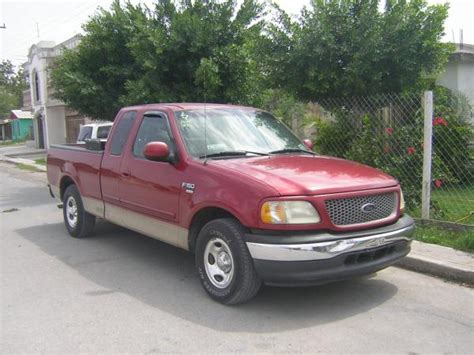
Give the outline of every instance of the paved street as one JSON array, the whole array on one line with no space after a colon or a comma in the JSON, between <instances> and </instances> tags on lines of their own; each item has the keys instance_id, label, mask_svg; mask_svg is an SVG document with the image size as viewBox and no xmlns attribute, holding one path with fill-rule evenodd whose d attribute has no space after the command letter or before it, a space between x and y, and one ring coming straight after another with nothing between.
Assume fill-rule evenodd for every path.
<instances>
[{"instance_id":1,"label":"paved street","mask_svg":"<svg viewBox=\"0 0 474 355\"><path fill-rule=\"evenodd\" d=\"M95 236L80 241L69 237L62 221L62 214L48 194L44 174L22 171L5 163L0 163L0 171L1 311L1 353L50 352L56 353L99 352L272 352L441 352L472 353L474 346L474 290L416 273L392 267L371 277L318 287L295 289L266 288L250 303L234 307L221 306L208 298L199 284L191 255L178 249L104 222L98 222Z\"/></svg>"}]
</instances>

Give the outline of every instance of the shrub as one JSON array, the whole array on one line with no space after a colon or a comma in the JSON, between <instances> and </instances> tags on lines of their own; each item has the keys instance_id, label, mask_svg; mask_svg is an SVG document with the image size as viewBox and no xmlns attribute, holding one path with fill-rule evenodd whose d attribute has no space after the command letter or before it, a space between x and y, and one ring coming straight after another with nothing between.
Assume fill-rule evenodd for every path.
<instances>
[{"instance_id":1,"label":"shrub","mask_svg":"<svg viewBox=\"0 0 474 355\"><path fill-rule=\"evenodd\" d=\"M352 99L333 100L324 106L328 111L316 120L317 133L316 138L316 149L323 154L332 155L360 162L380 169L397 178L401 182L408 207L417 208L421 202L423 159L423 112L419 104L411 110L406 110L408 99L399 94L394 101L387 103L377 97L360 98L357 105L351 105ZM459 99L446 88L435 88L435 117L433 125L432 186L436 188L461 184L472 184L474 174L472 162L472 153L468 153L468 148L473 139L473 130L469 119L471 107L459 106ZM394 113L390 124L381 118L382 105L390 106ZM435 215L442 216L443 212L436 201L432 201Z\"/></svg>"}]
</instances>

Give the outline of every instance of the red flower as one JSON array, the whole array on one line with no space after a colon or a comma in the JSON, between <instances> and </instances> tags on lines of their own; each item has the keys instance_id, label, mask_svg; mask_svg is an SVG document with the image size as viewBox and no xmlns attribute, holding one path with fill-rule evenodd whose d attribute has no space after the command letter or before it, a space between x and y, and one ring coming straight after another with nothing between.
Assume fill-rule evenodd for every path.
<instances>
[{"instance_id":1,"label":"red flower","mask_svg":"<svg viewBox=\"0 0 474 355\"><path fill-rule=\"evenodd\" d=\"M442 180L438 179L437 178L434 182L434 185L438 188L440 188L442 185Z\"/></svg>"},{"instance_id":2,"label":"red flower","mask_svg":"<svg viewBox=\"0 0 474 355\"><path fill-rule=\"evenodd\" d=\"M441 117L437 117L433 122L434 127L435 126L440 125L447 126L448 124L446 120Z\"/></svg>"},{"instance_id":3,"label":"red flower","mask_svg":"<svg viewBox=\"0 0 474 355\"><path fill-rule=\"evenodd\" d=\"M410 155L414 154L416 150L414 147L408 147L407 150L407 154Z\"/></svg>"},{"instance_id":4,"label":"red flower","mask_svg":"<svg viewBox=\"0 0 474 355\"><path fill-rule=\"evenodd\" d=\"M385 130L387 135L392 135L393 133L393 128L389 127L388 126Z\"/></svg>"}]
</instances>

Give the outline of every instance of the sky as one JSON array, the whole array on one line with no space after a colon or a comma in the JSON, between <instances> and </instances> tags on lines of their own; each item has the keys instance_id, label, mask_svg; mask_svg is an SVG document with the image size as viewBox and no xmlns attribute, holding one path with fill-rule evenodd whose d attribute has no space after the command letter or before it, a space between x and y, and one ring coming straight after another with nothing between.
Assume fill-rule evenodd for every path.
<instances>
[{"instance_id":1,"label":"sky","mask_svg":"<svg viewBox=\"0 0 474 355\"><path fill-rule=\"evenodd\" d=\"M41 40L50 40L59 43L78 33L82 33L81 25L101 6L108 9L113 0L0 0L0 26L6 25L5 29L0 28L0 60L9 59L17 66L26 61L29 47ZM464 43L474 44L474 0L427 0L431 4L450 2L449 16L445 25L445 41L460 42L460 29L463 29L463 39ZM297 15L302 7L309 4L309 0L275 0L283 9L292 14ZM153 0L132 0L133 3L143 2L149 5L153 3Z\"/></svg>"}]
</instances>

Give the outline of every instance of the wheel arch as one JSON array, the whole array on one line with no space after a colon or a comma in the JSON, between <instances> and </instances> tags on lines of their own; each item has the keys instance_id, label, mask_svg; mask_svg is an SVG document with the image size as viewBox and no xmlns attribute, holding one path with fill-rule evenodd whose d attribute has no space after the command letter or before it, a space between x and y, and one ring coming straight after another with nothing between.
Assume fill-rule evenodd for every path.
<instances>
[{"instance_id":1,"label":"wheel arch","mask_svg":"<svg viewBox=\"0 0 474 355\"><path fill-rule=\"evenodd\" d=\"M221 218L233 218L241 223L239 219L232 213L226 209L220 207L212 206L208 206L202 208L196 212L193 216L189 225L188 241L188 245L189 251L194 252L196 244L197 237L200 231L204 226L204 225L213 220Z\"/></svg>"},{"instance_id":2,"label":"wheel arch","mask_svg":"<svg viewBox=\"0 0 474 355\"><path fill-rule=\"evenodd\" d=\"M60 190L60 196L61 202L63 199L65 190L70 186L73 185L77 185L75 186L79 189L76 182L68 175L65 175L61 178L59 186Z\"/></svg>"}]
</instances>

